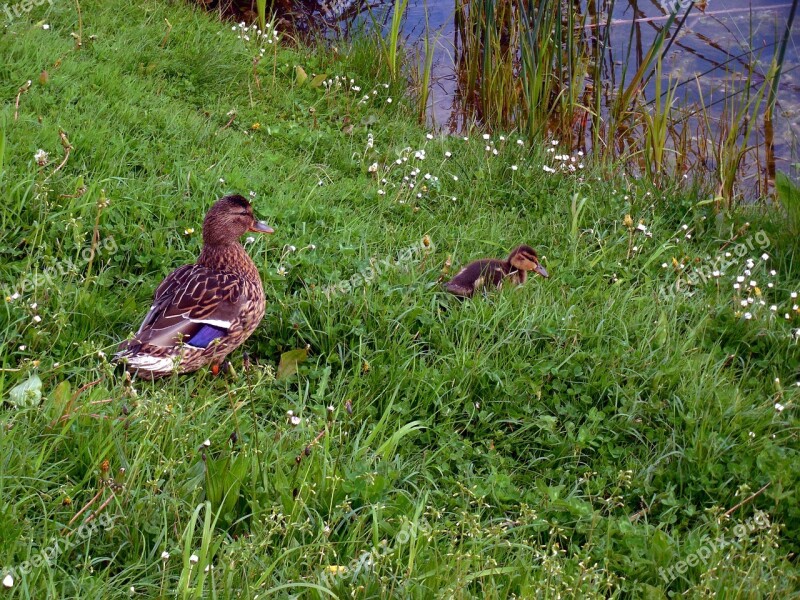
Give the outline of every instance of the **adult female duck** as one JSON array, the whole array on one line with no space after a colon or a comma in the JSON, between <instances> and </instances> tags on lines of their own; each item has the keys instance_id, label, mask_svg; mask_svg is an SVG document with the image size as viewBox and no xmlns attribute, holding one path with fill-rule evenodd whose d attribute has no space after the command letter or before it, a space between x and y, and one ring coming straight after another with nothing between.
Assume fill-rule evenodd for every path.
<instances>
[{"instance_id":1,"label":"adult female duck","mask_svg":"<svg viewBox=\"0 0 800 600\"><path fill-rule=\"evenodd\" d=\"M273 229L264 223L256 220L250 203L240 195L229 195L218 200L207 213L203 225L203 248L196 263L182 266L166 277L156 290L153 303L138 331L132 338L121 343L116 358L124 362L127 369L145 379L154 379L175 373L187 373L210 364L217 370L222 361L251 335L263 317L266 303L262 283L255 265L239 241L246 232L272 233Z\"/></svg>"}]
</instances>

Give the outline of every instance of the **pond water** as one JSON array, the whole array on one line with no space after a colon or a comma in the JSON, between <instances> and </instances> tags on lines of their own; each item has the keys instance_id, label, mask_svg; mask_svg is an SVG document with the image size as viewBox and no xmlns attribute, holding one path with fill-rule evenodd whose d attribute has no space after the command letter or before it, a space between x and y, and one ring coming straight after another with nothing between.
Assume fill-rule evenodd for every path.
<instances>
[{"instance_id":1,"label":"pond water","mask_svg":"<svg viewBox=\"0 0 800 600\"><path fill-rule=\"evenodd\" d=\"M792 1L770 0L704 0L692 6L674 41L664 56L664 78L680 84L674 105L688 115L684 125L693 129L693 137L716 139L715 124L727 116L726 110L741 92L749 66L753 66L752 90L759 89L783 37L792 5ZM759 148L745 157L742 179L751 180L746 195L757 196L767 192L776 168L797 180L800 169L798 154L800 134L800 21L799 14L794 22L787 47L778 91L773 132L765 130L762 118L750 142ZM471 122L460 106L455 61L459 41L455 22L456 0L409 0L402 31L407 45L419 48L426 34L436 41L428 113L429 125L456 133ZM610 44L603 65L603 84L616 88L634 73L658 34L668 23L669 10L678 2L687 7L686 0L634 0L611 2L607 0L573 0L583 14L601 14L595 22L606 24L608 6L612 7L609 35ZM379 0L370 4L371 18L366 10L350 10L345 25L377 19L385 29L391 21L392 1ZM644 91L645 100L652 101L655 90L653 77ZM588 34L602 36L604 28L587 25ZM702 106L708 119L699 111L692 118L691 113ZM708 163L710 154L697 160ZM772 151L767 152L765 141L772 145Z\"/></svg>"}]
</instances>

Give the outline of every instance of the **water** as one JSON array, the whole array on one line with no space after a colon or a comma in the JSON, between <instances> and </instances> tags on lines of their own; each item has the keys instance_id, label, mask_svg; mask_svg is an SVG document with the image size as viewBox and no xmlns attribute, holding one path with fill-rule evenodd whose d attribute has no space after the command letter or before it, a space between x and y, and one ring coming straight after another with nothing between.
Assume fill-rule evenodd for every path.
<instances>
[{"instance_id":1,"label":"water","mask_svg":"<svg viewBox=\"0 0 800 600\"><path fill-rule=\"evenodd\" d=\"M690 163L698 168L713 166L712 144L703 143L704 138L717 139L720 134L719 121L726 117L725 106L731 104L731 95L742 88L750 63L754 65L753 90L760 86L783 36L792 2L776 0L708 0L703 7L698 1L690 12L672 45L664 56L664 76L680 83L675 103L688 117L685 122L698 146ZM762 117L750 143L758 145L758 150L747 154L741 176L750 197L766 193L776 168L797 179L800 169L798 155L800 132L800 19L797 15L786 51L777 99L773 131L765 129ZM402 31L407 45L420 47L426 33L426 12L428 23L428 34L435 44L431 91L428 109L429 124L455 133L469 126L471 117L464 114L458 100L458 84L454 65L458 40L454 19L455 1L409 0ZM602 84L616 88L634 73L659 32L667 24L670 7L685 0L630 0L614 3L609 33L610 47L604 62ZM389 24L392 1L379 0L371 4L372 14ZM584 12L609 5L602 0L576 0ZM352 7L343 21L371 20L367 14ZM644 91L646 101L653 101L654 83L652 79ZM702 105L706 107L707 122L702 111L690 114ZM589 34L602 35L602 27L597 31L587 27ZM603 16L596 22L605 23L607 17ZM771 142L772 152L766 151Z\"/></svg>"}]
</instances>

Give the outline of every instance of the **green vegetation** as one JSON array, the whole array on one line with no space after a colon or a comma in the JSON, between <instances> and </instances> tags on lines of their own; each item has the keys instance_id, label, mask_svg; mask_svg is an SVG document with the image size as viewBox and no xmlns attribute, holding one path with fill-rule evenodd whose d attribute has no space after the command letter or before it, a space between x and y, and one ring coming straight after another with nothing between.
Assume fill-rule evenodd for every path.
<instances>
[{"instance_id":1,"label":"green vegetation","mask_svg":"<svg viewBox=\"0 0 800 600\"><path fill-rule=\"evenodd\" d=\"M751 47L750 41L759 34L750 20L748 33L738 42L742 53L698 76L665 82L662 73L662 62L684 26L687 16L703 3L668 3L672 10L655 27L654 39L642 42L641 21L630 19L627 43L610 34L616 1L567 3L560 0L463 0L456 7L458 99L468 122L473 118L498 132L514 128L532 137L550 135L573 147L592 148L594 163L623 164L629 176L646 176L663 190L661 183L679 179L685 174L718 196L717 204L729 208L744 197L755 201L754 193L742 193L751 185L757 196L772 193L766 177L748 185L746 163L773 162L771 126L772 112L797 2L793 3L776 55L764 65L764 49ZM701 99L710 89L701 90L699 103L676 97L678 87L715 77L715 71L727 74L722 94L723 110L708 110ZM618 30L625 26L619 21L612 26ZM765 140L758 139L763 126Z\"/></svg>"},{"instance_id":2,"label":"green vegetation","mask_svg":"<svg viewBox=\"0 0 800 600\"><path fill-rule=\"evenodd\" d=\"M798 416L800 366L797 244L776 211L759 208L715 215L712 199L621 177L556 142L471 132L468 140L428 134L417 125L417 108L378 60L382 47L363 39L336 50L276 47L272 30L262 39L176 1L83 0L81 46L76 48L77 14L70 2L41 5L0 32L0 194L0 280L4 288L0 324L0 562L6 597L353 598L659 597L685 592L688 597L786 598L797 591L800 542ZM217 196L253 190L255 208L277 233L246 243L262 274L269 302L265 321L232 361L235 374L216 378L206 371L154 383L128 380L107 361L119 341L136 329L161 278L199 253L201 217ZM537 248L552 277L463 303L442 294L436 279L481 255L503 256L519 242Z\"/></svg>"}]
</instances>

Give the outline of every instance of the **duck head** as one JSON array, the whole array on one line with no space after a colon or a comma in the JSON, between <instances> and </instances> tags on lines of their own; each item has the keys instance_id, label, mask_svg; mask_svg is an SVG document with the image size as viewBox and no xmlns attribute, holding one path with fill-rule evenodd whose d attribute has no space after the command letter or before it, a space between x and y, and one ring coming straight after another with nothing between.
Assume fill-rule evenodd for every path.
<instances>
[{"instance_id":1,"label":"duck head","mask_svg":"<svg viewBox=\"0 0 800 600\"><path fill-rule=\"evenodd\" d=\"M530 247L526 245L521 245L513 250L509 256L508 261L512 266L520 271L532 271L546 278L550 277L548 271L540 264L537 253Z\"/></svg>"},{"instance_id":2,"label":"duck head","mask_svg":"<svg viewBox=\"0 0 800 600\"><path fill-rule=\"evenodd\" d=\"M204 243L214 245L222 245L234 243L243 235L248 232L266 233L271 234L274 230L265 223L256 219L250 204L243 196L237 194L223 197L214 204L208 212L203 222L203 237Z\"/></svg>"}]
</instances>

